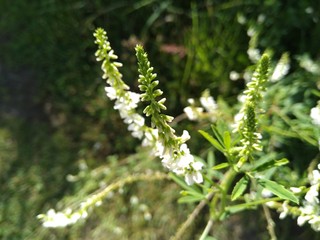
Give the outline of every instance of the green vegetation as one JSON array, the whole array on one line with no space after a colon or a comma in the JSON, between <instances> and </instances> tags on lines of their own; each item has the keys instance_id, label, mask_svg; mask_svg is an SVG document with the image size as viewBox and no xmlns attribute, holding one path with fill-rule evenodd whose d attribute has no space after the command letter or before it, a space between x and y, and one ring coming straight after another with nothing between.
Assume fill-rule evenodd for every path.
<instances>
[{"instance_id":1,"label":"green vegetation","mask_svg":"<svg viewBox=\"0 0 320 240\"><path fill-rule=\"evenodd\" d=\"M220 172L231 166L235 153L232 149L238 142L233 133L226 134L235 114L243 107L238 97L243 91L256 67L257 61L264 52L269 54L271 79L261 101L254 106L247 105L244 111L254 119L241 128L243 134L255 141L260 140L246 134L246 128L251 127L262 134L261 146L266 151L253 153L254 158L259 160L253 171L268 169L268 179L251 183L264 186L277 196L295 202L295 197L274 187L273 180L284 186L300 186L308 184L307 176L320 163L319 148L320 128L310 115L310 111L317 106L320 96L320 64L318 46L320 35L319 23L320 7L317 1L286 2L273 0L227 1L206 0L200 1L148 0L90 1L86 0L58 1L4 1L0 2L0 131L0 239L167 239L178 234L188 216L202 199L205 191L199 194L198 187L190 188L176 175L159 180L133 181L110 191L100 207L92 209L86 220L65 228L51 229L43 228L37 216L53 208L61 210L69 206L74 206L110 185L136 174L166 173L158 158L154 157L133 138L105 95L105 82L95 56L96 48L92 34L96 28L102 27L108 31L109 40L124 66L120 69L126 84L138 93L138 73L134 50L137 43L144 45L166 100L166 114L177 117L170 125L180 137L184 128L192 135L188 145L192 154L198 154L196 161L201 161L211 170L204 173L212 179L205 179L206 186L222 177ZM276 224L274 230L279 239L318 239L320 235L307 224L299 227L295 218L287 217L280 221L277 210L270 210L266 221L266 209L242 212L229 217L203 208L183 234L183 239L199 239L210 215L226 220L214 222L209 239L245 239L249 236L259 239L270 239L267 220L273 219ZM238 175L234 182L238 182L232 192L232 200L245 199L250 176ZM201 104L205 111L199 113L197 121L189 121L183 109L190 105L194 112ZM216 99L217 109L206 109L201 99L209 99L210 95ZM280 76L272 76L273 70L281 63L291 69L282 69ZM244 158L242 163L234 162L239 167L252 160ZM238 208L230 206L229 213L239 212Z\"/></svg>"}]
</instances>

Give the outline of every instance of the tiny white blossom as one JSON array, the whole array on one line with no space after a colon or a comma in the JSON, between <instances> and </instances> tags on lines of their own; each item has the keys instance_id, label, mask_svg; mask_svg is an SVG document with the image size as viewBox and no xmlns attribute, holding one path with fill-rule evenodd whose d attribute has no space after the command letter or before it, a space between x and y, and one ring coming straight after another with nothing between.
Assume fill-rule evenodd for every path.
<instances>
[{"instance_id":1,"label":"tiny white blossom","mask_svg":"<svg viewBox=\"0 0 320 240\"><path fill-rule=\"evenodd\" d=\"M202 96L201 98L200 96L200 101L202 105L206 110L208 112L214 112L218 107L218 106L213 97L211 96Z\"/></svg>"},{"instance_id":2,"label":"tiny white blossom","mask_svg":"<svg viewBox=\"0 0 320 240\"><path fill-rule=\"evenodd\" d=\"M312 185L309 190L305 196L305 200L310 203L313 204L317 204L319 203L318 194L318 190L319 186L317 183L316 185Z\"/></svg>"},{"instance_id":3,"label":"tiny white blossom","mask_svg":"<svg viewBox=\"0 0 320 240\"><path fill-rule=\"evenodd\" d=\"M199 119L199 118L201 115L204 109L200 107L195 107L189 106L185 108L184 107L184 112L185 112L189 120L191 120L191 121Z\"/></svg>"},{"instance_id":4,"label":"tiny white blossom","mask_svg":"<svg viewBox=\"0 0 320 240\"><path fill-rule=\"evenodd\" d=\"M240 74L239 73L235 71L231 71L229 74L229 76L230 80L235 81L239 79L240 78Z\"/></svg>"},{"instance_id":5,"label":"tiny white blossom","mask_svg":"<svg viewBox=\"0 0 320 240\"><path fill-rule=\"evenodd\" d=\"M290 67L289 63L287 63L283 61L280 60L276 66L270 79L271 82L274 82L278 81L284 77L288 72L290 68Z\"/></svg>"},{"instance_id":6,"label":"tiny white blossom","mask_svg":"<svg viewBox=\"0 0 320 240\"><path fill-rule=\"evenodd\" d=\"M181 140L183 143L189 140L190 139L190 135L188 131L186 130L184 130L182 136L181 135Z\"/></svg>"},{"instance_id":7,"label":"tiny white blossom","mask_svg":"<svg viewBox=\"0 0 320 240\"><path fill-rule=\"evenodd\" d=\"M255 48L249 48L247 51L247 53L251 61L256 62L261 58L260 50Z\"/></svg>"},{"instance_id":8,"label":"tiny white blossom","mask_svg":"<svg viewBox=\"0 0 320 240\"><path fill-rule=\"evenodd\" d=\"M307 215L308 216L304 215L300 215L297 219L297 224L300 226L305 225L303 224L311 218L311 217Z\"/></svg>"},{"instance_id":9,"label":"tiny white blossom","mask_svg":"<svg viewBox=\"0 0 320 240\"><path fill-rule=\"evenodd\" d=\"M301 193L302 189L301 191L301 188L295 187L290 187L290 190L294 193Z\"/></svg>"},{"instance_id":10,"label":"tiny white blossom","mask_svg":"<svg viewBox=\"0 0 320 240\"><path fill-rule=\"evenodd\" d=\"M116 91L113 87L105 87L105 90L106 94L111 100L115 100L117 98Z\"/></svg>"},{"instance_id":11,"label":"tiny white blossom","mask_svg":"<svg viewBox=\"0 0 320 240\"><path fill-rule=\"evenodd\" d=\"M50 209L47 213L48 214L41 214L37 217L43 220L43 226L49 228L54 228L65 227L72 224L76 223L80 218L84 218L87 216L85 211L83 215L78 212L72 213L71 209L66 209L66 211L64 212L55 212L55 210L54 209Z\"/></svg>"},{"instance_id":12,"label":"tiny white blossom","mask_svg":"<svg viewBox=\"0 0 320 240\"><path fill-rule=\"evenodd\" d=\"M195 171L197 172L187 173L185 176L185 180L188 185L191 185L195 183L199 183L203 182L203 178L201 173L199 171Z\"/></svg>"},{"instance_id":13,"label":"tiny white blossom","mask_svg":"<svg viewBox=\"0 0 320 240\"><path fill-rule=\"evenodd\" d=\"M284 219L287 215L289 213L288 202L286 201L284 201L282 205L282 211L279 217L280 219Z\"/></svg>"},{"instance_id":14,"label":"tiny white blossom","mask_svg":"<svg viewBox=\"0 0 320 240\"><path fill-rule=\"evenodd\" d=\"M313 108L312 107L310 114L310 116L312 120L313 124L320 126L320 107L318 106Z\"/></svg>"},{"instance_id":15,"label":"tiny white blossom","mask_svg":"<svg viewBox=\"0 0 320 240\"><path fill-rule=\"evenodd\" d=\"M320 231L320 216L314 216L313 218L309 220L309 223L311 226L315 231Z\"/></svg>"}]
</instances>

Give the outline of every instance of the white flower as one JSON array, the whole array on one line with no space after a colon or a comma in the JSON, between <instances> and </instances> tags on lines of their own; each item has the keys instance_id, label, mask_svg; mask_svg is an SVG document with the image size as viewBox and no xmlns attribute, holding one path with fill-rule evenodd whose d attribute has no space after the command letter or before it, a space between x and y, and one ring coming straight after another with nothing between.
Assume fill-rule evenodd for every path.
<instances>
[{"instance_id":1,"label":"white flower","mask_svg":"<svg viewBox=\"0 0 320 240\"><path fill-rule=\"evenodd\" d=\"M188 131L186 130L184 130L182 135L181 138L182 143L183 143L189 140L190 139L190 135Z\"/></svg>"},{"instance_id":2,"label":"white flower","mask_svg":"<svg viewBox=\"0 0 320 240\"><path fill-rule=\"evenodd\" d=\"M202 105L206 110L206 111L210 113L216 111L218 107L213 97L211 96L202 96L201 98L200 96L200 101Z\"/></svg>"},{"instance_id":3,"label":"white flower","mask_svg":"<svg viewBox=\"0 0 320 240\"><path fill-rule=\"evenodd\" d=\"M190 153L190 151L186 144L184 143L185 144L181 144L180 148L180 152L179 156L175 159L175 166L174 164L175 171L177 174L181 174L184 173L186 167L187 168L188 168L190 164L194 162L194 158Z\"/></svg>"},{"instance_id":4,"label":"white flower","mask_svg":"<svg viewBox=\"0 0 320 240\"><path fill-rule=\"evenodd\" d=\"M315 184L316 184L320 183L320 174L319 170L313 170L311 176L309 177L310 179L310 183L314 185Z\"/></svg>"},{"instance_id":5,"label":"white flower","mask_svg":"<svg viewBox=\"0 0 320 240\"><path fill-rule=\"evenodd\" d=\"M300 215L297 219L297 224L300 226L305 225L303 224L311 218L312 217L304 215Z\"/></svg>"},{"instance_id":6,"label":"white flower","mask_svg":"<svg viewBox=\"0 0 320 240\"><path fill-rule=\"evenodd\" d=\"M188 185L191 185L195 183L199 183L203 182L203 178L201 173L199 171L195 171L197 172L187 173L185 176L185 180Z\"/></svg>"},{"instance_id":7,"label":"white flower","mask_svg":"<svg viewBox=\"0 0 320 240\"><path fill-rule=\"evenodd\" d=\"M155 145L156 140L157 142L158 136L158 130L156 129L151 129L149 128L148 130L144 132L144 138L142 142L142 146L146 147L147 146L151 146Z\"/></svg>"},{"instance_id":8,"label":"white flower","mask_svg":"<svg viewBox=\"0 0 320 240\"><path fill-rule=\"evenodd\" d=\"M288 202L286 201L284 201L282 205L282 211L279 217L280 219L284 219L287 215L289 213Z\"/></svg>"},{"instance_id":9,"label":"white flower","mask_svg":"<svg viewBox=\"0 0 320 240\"><path fill-rule=\"evenodd\" d=\"M320 107L317 106L317 107L312 108L310 114L310 116L312 119L313 124L320 126Z\"/></svg>"},{"instance_id":10,"label":"white flower","mask_svg":"<svg viewBox=\"0 0 320 240\"><path fill-rule=\"evenodd\" d=\"M135 113L134 114L128 115L124 120L125 123L128 124L128 130L132 132L132 136L140 139L143 137L144 133L143 128L145 123L145 119L140 115Z\"/></svg>"},{"instance_id":11,"label":"white flower","mask_svg":"<svg viewBox=\"0 0 320 240\"><path fill-rule=\"evenodd\" d=\"M188 98L188 100L187 100L190 105L194 105L195 103L194 99L192 98Z\"/></svg>"},{"instance_id":12,"label":"white flower","mask_svg":"<svg viewBox=\"0 0 320 240\"><path fill-rule=\"evenodd\" d=\"M251 61L256 62L261 58L260 50L255 48L249 48L247 51L247 53Z\"/></svg>"},{"instance_id":13,"label":"white flower","mask_svg":"<svg viewBox=\"0 0 320 240\"><path fill-rule=\"evenodd\" d=\"M201 115L204 109L200 107L195 107L189 106L185 108L184 107L184 112L185 112L189 120L195 120L199 119L199 118Z\"/></svg>"},{"instance_id":14,"label":"white flower","mask_svg":"<svg viewBox=\"0 0 320 240\"><path fill-rule=\"evenodd\" d=\"M45 216L45 214L38 215L38 218L43 219L43 226L48 228L52 228L65 227L73 223L74 219L70 219L65 213L59 212L55 212L55 210L54 209L50 209Z\"/></svg>"},{"instance_id":15,"label":"white flower","mask_svg":"<svg viewBox=\"0 0 320 240\"><path fill-rule=\"evenodd\" d=\"M320 231L320 216L314 216L313 218L309 220L309 223L311 226L315 231Z\"/></svg>"},{"instance_id":16,"label":"white flower","mask_svg":"<svg viewBox=\"0 0 320 240\"><path fill-rule=\"evenodd\" d=\"M301 191L301 188L295 187L290 187L290 190L294 193L301 193L302 189Z\"/></svg>"},{"instance_id":17,"label":"white flower","mask_svg":"<svg viewBox=\"0 0 320 240\"><path fill-rule=\"evenodd\" d=\"M128 91L128 93L127 91L128 97L131 100L129 101L130 107L131 109L135 109L137 106L137 105L140 101L140 94Z\"/></svg>"},{"instance_id":18,"label":"white flower","mask_svg":"<svg viewBox=\"0 0 320 240\"><path fill-rule=\"evenodd\" d=\"M283 78L288 72L290 68L290 66L288 62L280 60L276 66L272 75L270 79L271 82L275 82Z\"/></svg>"},{"instance_id":19,"label":"white flower","mask_svg":"<svg viewBox=\"0 0 320 240\"><path fill-rule=\"evenodd\" d=\"M316 185L312 185L309 190L305 196L305 200L310 203L313 204L317 204L319 203L318 194L318 190L319 186L317 183Z\"/></svg>"},{"instance_id":20,"label":"white flower","mask_svg":"<svg viewBox=\"0 0 320 240\"><path fill-rule=\"evenodd\" d=\"M115 100L117 98L116 91L113 87L105 87L106 94L111 100Z\"/></svg>"},{"instance_id":21,"label":"white flower","mask_svg":"<svg viewBox=\"0 0 320 240\"><path fill-rule=\"evenodd\" d=\"M231 71L229 74L229 76L230 80L235 81L239 79L240 78L240 74L239 73L235 71Z\"/></svg>"}]
</instances>

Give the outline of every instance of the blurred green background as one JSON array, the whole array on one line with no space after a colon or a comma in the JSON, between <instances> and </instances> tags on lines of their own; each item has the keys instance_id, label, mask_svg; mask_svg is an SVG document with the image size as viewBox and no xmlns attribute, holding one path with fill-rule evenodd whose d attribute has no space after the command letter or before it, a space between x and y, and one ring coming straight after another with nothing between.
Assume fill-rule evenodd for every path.
<instances>
[{"instance_id":1,"label":"blurred green background","mask_svg":"<svg viewBox=\"0 0 320 240\"><path fill-rule=\"evenodd\" d=\"M179 188L172 182L140 183L125 187L106 200L92 215L87 222L65 229L43 229L36 216L55 206L60 207L80 199L105 184L129 173L143 171L147 169L162 170L161 164L138 149L139 142L133 139L104 93L105 82L101 78L100 63L96 63L93 33L98 26L106 29L111 43L124 66L121 70L127 83L137 92L137 71L134 49L135 43L143 43L160 81L160 87L167 99L168 113L173 116L181 115L189 97L198 98L203 90L208 89L215 98L222 99L226 107L237 103L237 97L246 84L242 74L238 81L230 81L229 76L231 71L242 72L253 64L248 57L247 51L251 43L263 51L267 49L273 53L272 59L278 59L286 51L292 57L290 73L284 82L274 88L269 101L283 107L289 116L295 110L308 114L309 109L316 105L317 98L311 91L319 82L319 75L310 73L301 68L297 57L304 55L319 60L320 52L319 1L282 1L270 0L226 1L210 0L188 1L160 0L72 0L68 1L42 0L27 1L23 0L0 0L0 220L0 238L9 240L22 239L169 239L192 210L192 205L181 205L175 202L179 196ZM264 217L250 212L230 219L226 224L215 226L216 236L220 239L268 239ZM292 167L299 175L311 162L305 160L306 155L314 156L318 149L298 138L286 138L279 136L284 155L294 160ZM288 218L278 223L277 230L284 239L318 239L318 235L308 229L296 227L295 221ZM204 212L186 235L185 239L196 239L206 221ZM209 145L194 132L190 134L195 138L190 144L193 153L205 152ZM207 125L197 126L182 120L175 128L194 130ZM253 27L258 33L256 43L246 32ZM304 101L303 109L294 104ZM152 219L148 221L147 214L152 214Z\"/></svg>"}]
</instances>

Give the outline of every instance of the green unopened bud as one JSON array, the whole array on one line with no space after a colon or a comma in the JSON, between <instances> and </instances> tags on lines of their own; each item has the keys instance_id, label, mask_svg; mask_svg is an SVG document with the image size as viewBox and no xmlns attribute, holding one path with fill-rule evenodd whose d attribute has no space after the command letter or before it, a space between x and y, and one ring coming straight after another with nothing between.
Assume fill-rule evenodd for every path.
<instances>
[{"instance_id":1,"label":"green unopened bud","mask_svg":"<svg viewBox=\"0 0 320 240\"><path fill-rule=\"evenodd\" d=\"M256 121L255 110L253 104L249 102L247 105L246 112L245 110L246 119L246 123L247 131L251 133L254 133L256 130Z\"/></svg>"}]
</instances>

